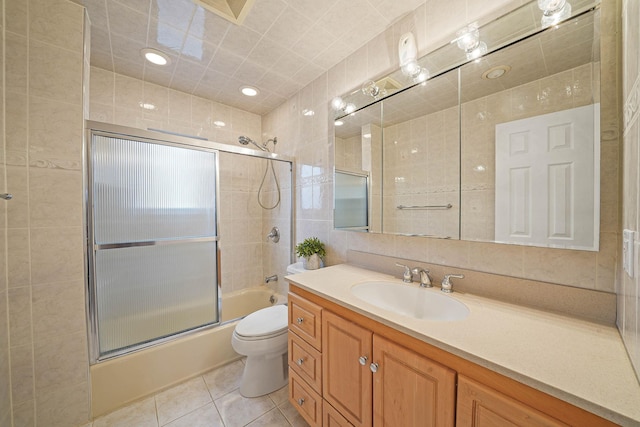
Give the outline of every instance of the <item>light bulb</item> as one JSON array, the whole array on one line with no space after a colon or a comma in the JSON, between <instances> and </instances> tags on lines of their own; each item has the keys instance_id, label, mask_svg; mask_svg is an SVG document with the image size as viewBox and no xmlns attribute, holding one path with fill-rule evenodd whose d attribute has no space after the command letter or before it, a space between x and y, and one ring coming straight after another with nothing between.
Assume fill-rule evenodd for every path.
<instances>
[{"instance_id":1,"label":"light bulb","mask_svg":"<svg viewBox=\"0 0 640 427\"><path fill-rule=\"evenodd\" d=\"M336 96L338 97L333 98L331 102L332 108L336 111L342 111L346 107L346 103L340 96Z\"/></svg>"}]
</instances>

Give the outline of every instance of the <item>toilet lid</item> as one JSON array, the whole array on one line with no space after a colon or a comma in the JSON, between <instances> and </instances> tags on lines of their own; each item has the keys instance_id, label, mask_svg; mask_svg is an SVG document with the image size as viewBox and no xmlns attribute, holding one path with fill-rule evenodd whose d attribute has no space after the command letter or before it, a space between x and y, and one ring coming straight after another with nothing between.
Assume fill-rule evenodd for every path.
<instances>
[{"instance_id":1,"label":"toilet lid","mask_svg":"<svg viewBox=\"0 0 640 427\"><path fill-rule=\"evenodd\" d=\"M250 314L238 323L235 329L237 335L247 337L258 337L276 334L287 329L288 325L287 306L283 305L277 305L262 309Z\"/></svg>"}]
</instances>

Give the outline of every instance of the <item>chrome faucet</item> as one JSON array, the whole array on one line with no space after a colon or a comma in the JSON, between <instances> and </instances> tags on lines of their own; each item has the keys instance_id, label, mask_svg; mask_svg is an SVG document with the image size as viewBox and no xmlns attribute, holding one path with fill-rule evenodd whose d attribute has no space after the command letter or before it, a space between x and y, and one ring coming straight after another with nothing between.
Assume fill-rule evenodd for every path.
<instances>
[{"instance_id":1,"label":"chrome faucet","mask_svg":"<svg viewBox=\"0 0 640 427\"><path fill-rule=\"evenodd\" d=\"M398 263L394 264L399 267L403 267L404 268L403 277L403 282L408 283L412 283L413 279L412 272L409 266L402 264Z\"/></svg>"},{"instance_id":2,"label":"chrome faucet","mask_svg":"<svg viewBox=\"0 0 640 427\"><path fill-rule=\"evenodd\" d=\"M420 287L423 287L428 288L433 287L432 282L432 280L429 274L429 270L418 267L414 267L411 271L414 275L415 274L419 275L420 279Z\"/></svg>"},{"instance_id":3,"label":"chrome faucet","mask_svg":"<svg viewBox=\"0 0 640 427\"><path fill-rule=\"evenodd\" d=\"M464 274L447 274L449 275L445 275L442 281L441 286L441 291L446 292L444 293L449 293L453 292L453 284L450 279L453 278L464 278Z\"/></svg>"},{"instance_id":4,"label":"chrome faucet","mask_svg":"<svg viewBox=\"0 0 640 427\"><path fill-rule=\"evenodd\" d=\"M275 275L267 276L265 278L265 283L270 283L272 281L278 281L278 276L277 274L273 274Z\"/></svg>"}]
</instances>

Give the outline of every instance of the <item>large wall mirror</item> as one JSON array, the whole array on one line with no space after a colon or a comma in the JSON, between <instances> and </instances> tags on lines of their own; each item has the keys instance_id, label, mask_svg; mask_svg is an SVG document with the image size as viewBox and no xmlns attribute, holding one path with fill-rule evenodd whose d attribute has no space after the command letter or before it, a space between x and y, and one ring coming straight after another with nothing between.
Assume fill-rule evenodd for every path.
<instances>
[{"instance_id":1,"label":"large wall mirror","mask_svg":"<svg viewBox=\"0 0 640 427\"><path fill-rule=\"evenodd\" d=\"M599 9L595 8L560 24L551 27L394 94L340 118L335 125L335 197L334 224L338 229L588 250L599 250L600 128L599 98L600 88Z\"/></svg>"}]
</instances>

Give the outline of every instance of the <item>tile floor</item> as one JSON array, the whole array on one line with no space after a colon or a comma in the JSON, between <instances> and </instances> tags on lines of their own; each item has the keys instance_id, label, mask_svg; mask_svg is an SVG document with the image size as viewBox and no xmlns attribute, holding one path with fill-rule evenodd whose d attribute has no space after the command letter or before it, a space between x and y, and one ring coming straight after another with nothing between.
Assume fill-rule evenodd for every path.
<instances>
[{"instance_id":1,"label":"tile floor","mask_svg":"<svg viewBox=\"0 0 640 427\"><path fill-rule=\"evenodd\" d=\"M180 384L172 388L98 418L83 427L238 427L246 426L255 427L304 427L309 426L288 401L288 391L286 387L268 395L249 399L241 396L238 389L244 365L243 359L232 363Z\"/></svg>"}]
</instances>

